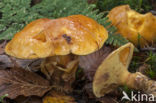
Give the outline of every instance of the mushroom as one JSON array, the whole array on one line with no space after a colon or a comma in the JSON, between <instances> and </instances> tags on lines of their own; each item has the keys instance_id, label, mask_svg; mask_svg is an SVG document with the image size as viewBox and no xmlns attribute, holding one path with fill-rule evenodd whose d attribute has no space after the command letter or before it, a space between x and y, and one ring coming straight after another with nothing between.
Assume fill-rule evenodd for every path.
<instances>
[{"instance_id":1,"label":"mushroom","mask_svg":"<svg viewBox=\"0 0 156 103\"><path fill-rule=\"evenodd\" d=\"M121 5L123 6L118 6L114 8L110 11L108 15L109 19L116 28L117 26L117 32L119 33L126 38L136 45L140 45L141 47L145 47L143 46L151 44L155 42L156 42L156 17L151 13L141 14L133 10L128 6L130 5Z\"/></svg>"},{"instance_id":2,"label":"mushroom","mask_svg":"<svg viewBox=\"0 0 156 103\"><path fill-rule=\"evenodd\" d=\"M10 55L18 58L25 59L44 58L59 55L69 55L67 54L83 55L91 53L97 50L102 47L105 41L108 37L108 34L106 29L101 25L97 23L97 22L90 18L82 15L74 15L66 17L52 20L48 19L42 19L36 20L27 25L23 30L17 33L11 41L7 44L5 48L5 52Z\"/></svg>"},{"instance_id":3,"label":"mushroom","mask_svg":"<svg viewBox=\"0 0 156 103\"><path fill-rule=\"evenodd\" d=\"M97 50L102 47L105 41L108 37L108 34L106 29L101 25L97 23L97 22L90 18L82 15L73 15L71 16L65 17L57 19L50 20L48 19L42 19L36 20L27 25L24 29L16 34L15 35L13 39L6 45L5 50L6 53L12 56L23 59L44 58L57 55L67 55L71 53L77 55L85 55L93 52Z\"/></svg>"},{"instance_id":4,"label":"mushroom","mask_svg":"<svg viewBox=\"0 0 156 103\"><path fill-rule=\"evenodd\" d=\"M78 65L78 55L84 55L89 54L101 48L108 37L108 34L106 29L101 25L92 19L86 16L80 15L73 15L71 16L65 17L51 20L46 18L42 19L36 20L27 25L24 29L17 33L11 41L7 44L5 48L5 52L9 55L13 56L17 58L26 59L30 59L45 58L43 62L41 64L41 71L46 75L48 79L51 79L52 74L55 79L55 80L51 81L54 83L56 80L56 84L61 81L59 77L68 84L71 84L68 82L73 80L71 79L75 78L75 75L74 75ZM53 73L56 67L59 70L66 72L64 73L59 73L61 72Z\"/></svg>"},{"instance_id":5,"label":"mushroom","mask_svg":"<svg viewBox=\"0 0 156 103\"><path fill-rule=\"evenodd\" d=\"M156 98L156 82L150 79L144 75L138 72L134 73L130 73L127 69L129 65L132 58L134 48L133 44L129 43L125 44L127 45L122 46L116 50L114 51L105 58L100 65L96 71L93 82L93 91L96 97L100 97L103 96L108 93L112 91L119 86L123 85L127 85L129 87L137 90L141 90L148 94L153 94Z\"/></svg>"}]
</instances>

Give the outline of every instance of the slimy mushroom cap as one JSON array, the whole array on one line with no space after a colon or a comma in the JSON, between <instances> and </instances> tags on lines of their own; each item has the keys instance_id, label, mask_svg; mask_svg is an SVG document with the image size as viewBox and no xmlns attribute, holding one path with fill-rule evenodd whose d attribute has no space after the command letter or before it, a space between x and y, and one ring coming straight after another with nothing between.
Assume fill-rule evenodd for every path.
<instances>
[{"instance_id":1,"label":"slimy mushroom cap","mask_svg":"<svg viewBox=\"0 0 156 103\"><path fill-rule=\"evenodd\" d=\"M27 25L24 29L17 33L14 37L7 45L5 49L5 52L10 55L19 58L25 59L42 58L58 55L66 55L72 53L72 54L81 55L85 55L93 52L97 50L102 47L108 36L107 30L101 25L92 19L86 16L80 15L74 15L66 17L51 20L49 19L42 19L36 20Z\"/></svg>"},{"instance_id":2,"label":"slimy mushroom cap","mask_svg":"<svg viewBox=\"0 0 156 103\"><path fill-rule=\"evenodd\" d=\"M156 42L156 17L151 13L141 14L133 10L128 6L130 5L122 5L114 8L110 11L108 15L109 19L112 23L112 25L116 26L117 27L117 31L123 36L129 40L136 45L140 44L142 47L148 44L150 44L154 42Z\"/></svg>"}]
</instances>

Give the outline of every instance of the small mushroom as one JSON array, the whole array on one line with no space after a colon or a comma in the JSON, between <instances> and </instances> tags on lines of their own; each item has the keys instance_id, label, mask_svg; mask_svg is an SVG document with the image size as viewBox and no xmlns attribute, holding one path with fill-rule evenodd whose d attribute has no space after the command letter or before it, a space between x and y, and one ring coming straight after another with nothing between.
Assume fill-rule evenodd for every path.
<instances>
[{"instance_id":1,"label":"small mushroom","mask_svg":"<svg viewBox=\"0 0 156 103\"><path fill-rule=\"evenodd\" d=\"M101 63L96 72L94 77L93 84L93 91L96 97L100 97L103 96L108 93L112 91L119 86L123 85L127 85L129 87L137 90L141 90L148 94L154 94L155 98L156 96L156 82L150 79L144 75L138 72L134 73L130 73L127 69L129 65L132 58L134 47L131 43L129 43L125 45L112 52L112 53L107 56L105 60Z\"/></svg>"},{"instance_id":2,"label":"small mushroom","mask_svg":"<svg viewBox=\"0 0 156 103\"><path fill-rule=\"evenodd\" d=\"M141 47L145 47L143 46L148 45L156 42L156 17L151 13L141 14L133 10L128 6L130 5L122 5L114 8L110 11L108 15L109 19L112 23L112 25L116 26L117 28L117 32L118 32L123 36L129 40L136 45L140 45Z\"/></svg>"}]
</instances>

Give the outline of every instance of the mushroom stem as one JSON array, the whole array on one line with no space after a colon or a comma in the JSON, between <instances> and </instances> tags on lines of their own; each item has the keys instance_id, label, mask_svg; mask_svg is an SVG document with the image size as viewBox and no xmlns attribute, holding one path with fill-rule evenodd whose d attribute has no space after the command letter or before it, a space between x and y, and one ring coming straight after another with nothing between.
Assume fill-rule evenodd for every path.
<instances>
[{"instance_id":1,"label":"mushroom stem","mask_svg":"<svg viewBox=\"0 0 156 103\"><path fill-rule=\"evenodd\" d=\"M114 51L106 57L104 61L102 61L102 62L96 71L93 82L93 91L96 97L101 97L108 93L112 91L120 85L126 85L130 88L137 89L135 90L140 90L150 95L151 94L153 94L154 97L156 97L156 81L151 80L146 76L138 72L134 73L130 73L127 69L129 65L132 58L134 47L131 43L127 43L116 50Z\"/></svg>"},{"instance_id":2,"label":"mushroom stem","mask_svg":"<svg viewBox=\"0 0 156 103\"><path fill-rule=\"evenodd\" d=\"M146 76L140 73L141 72L131 73L127 71L124 71L123 75L121 75L121 79L122 77L121 81L121 85L126 85L131 88L138 90L141 90L148 94L153 94L155 98L156 96L156 81L151 80Z\"/></svg>"}]
</instances>

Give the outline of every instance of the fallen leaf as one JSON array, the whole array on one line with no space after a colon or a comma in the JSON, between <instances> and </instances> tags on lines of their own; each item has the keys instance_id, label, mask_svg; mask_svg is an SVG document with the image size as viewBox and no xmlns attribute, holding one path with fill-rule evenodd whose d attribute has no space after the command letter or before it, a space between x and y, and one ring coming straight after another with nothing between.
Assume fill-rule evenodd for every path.
<instances>
[{"instance_id":1,"label":"fallen leaf","mask_svg":"<svg viewBox=\"0 0 156 103\"><path fill-rule=\"evenodd\" d=\"M8 98L14 99L15 98L20 95L29 96L34 95L39 96L43 96L46 92L50 90L52 88L49 86L49 82L38 75L32 72L30 72L20 68L13 68L11 69L0 69L0 96L5 95L3 94L8 94Z\"/></svg>"},{"instance_id":2,"label":"fallen leaf","mask_svg":"<svg viewBox=\"0 0 156 103\"><path fill-rule=\"evenodd\" d=\"M40 70L40 66L42 59L20 59L12 57L11 58L13 63L15 67L23 68L27 70L36 72L36 71Z\"/></svg>"},{"instance_id":3,"label":"fallen leaf","mask_svg":"<svg viewBox=\"0 0 156 103\"><path fill-rule=\"evenodd\" d=\"M4 55L0 55L0 68L3 69L16 67L21 68L23 68L27 70L36 72L36 71L40 70L40 66L42 59L35 59L29 60L23 59L19 59L12 57L11 57L7 55L3 54Z\"/></svg>"},{"instance_id":4,"label":"fallen leaf","mask_svg":"<svg viewBox=\"0 0 156 103\"><path fill-rule=\"evenodd\" d=\"M113 50L109 47L104 46L104 47L97 51L91 54L84 56L80 56L80 61L79 65L82 69L83 68L84 71L87 78L92 81L96 70L101 63L108 55Z\"/></svg>"},{"instance_id":5,"label":"fallen leaf","mask_svg":"<svg viewBox=\"0 0 156 103\"><path fill-rule=\"evenodd\" d=\"M103 97L99 99L97 99L98 102L105 103L120 103L116 101L118 100L116 100L112 97L106 96L104 97Z\"/></svg>"},{"instance_id":6,"label":"fallen leaf","mask_svg":"<svg viewBox=\"0 0 156 103\"><path fill-rule=\"evenodd\" d=\"M14 65L9 57L10 56L4 55L0 55L0 67L1 69L5 69L10 67L14 67Z\"/></svg>"},{"instance_id":7,"label":"fallen leaf","mask_svg":"<svg viewBox=\"0 0 156 103\"><path fill-rule=\"evenodd\" d=\"M21 96L19 96L15 99L16 103L42 103L42 99L39 97L33 96L27 97Z\"/></svg>"},{"instance_id":8,"label":"fallen leaf","mask_svg":"<svg viewBox=\"0 0 156 103\"><path fill-rule=\"evenodd\" d=\"M43 100L43 103L76 103L73 97L65 95L61 93L58 93L54 91L52 91L50 95L45 96Z\"/></svg>"},{"instance_id":9,"label":"fallen leaf","mask_svg":"<svg viewBox=\"0 0 156 103\"><path fill-rule=\"evenodd\" d=\"M89 99L95 99L96 98L94 94L93 95L92 83L93 82L85 84L84 88L83 88L88 96Z\"/></svg>"},{"instance_id":10,"label":"fallen leaf","mask_svg":"<svg viewBox=\"0 0 156 103\"><path fill-rule=\"evenodd\" d=\"M4 52L4 48L7 42L5 41L7 40L3 41L4 42L0 43L0 54L4 54L5 50Z\"/></svg>"}]
</instances>

